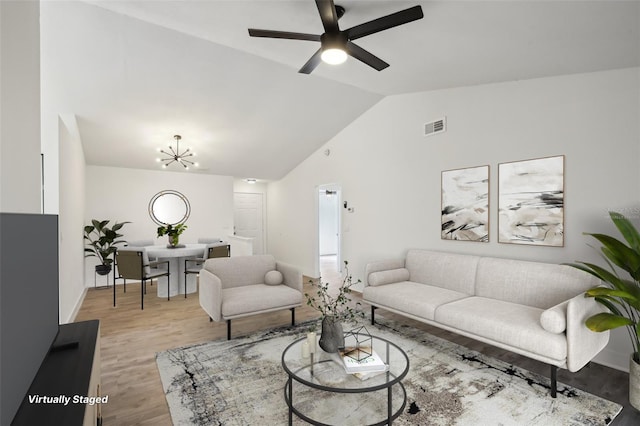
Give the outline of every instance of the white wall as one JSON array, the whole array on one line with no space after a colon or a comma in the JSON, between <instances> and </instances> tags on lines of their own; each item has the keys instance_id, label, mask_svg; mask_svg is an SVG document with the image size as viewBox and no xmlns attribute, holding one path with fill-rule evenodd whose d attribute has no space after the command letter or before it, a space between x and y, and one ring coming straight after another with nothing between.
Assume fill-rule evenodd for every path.
<instances>
[{"instance_id":1,"label":"white wall","mask_svg":"<svg viewBox=\"0 0 640 426\"><path fill-rule=\"evenodd\" d=\"M59 225L60 305L60 323L73 322L84 296L85 281L82 272L84 268L84 252L83 229L85 222L85 161L83 148L74 115L65 115L59 119L59 144L60 170L58 183L60 188L64 188L59 197Z\"/></svg>"},{"instance_id":2,"label":"white wall","mask_svg":"<svg viewBox=\"0 0 640 426\"><path fill-rule=\"evenodd\" d=\"M191 206L191 214L186 223L188 228L180 237L180 243L196 243L199 237L223 237L233 232L233 177L182 172L138 170L134 169L94 166L86 166L86 201L85 224L89 224L91 219L111 220L111 225L115 222L131 221L120 230L126 240L152 239L158 244L167 244L167 237L156 238L157 225L151 220L148 210L149 201L157 193L163 190L175 190L187 196ZM87 286L94 286L94 266L96 262L94 258L86 258L85 282Z\"/></svg>"},{"instance_id":3,"label":"white wall","mask_svg":"<svg viewBox=\"0 0 640 426\"><path fill-rule=\"evenodd\" d=\"M0 212L41 213L41 146L40 123L40 54L39 1L0 1Z\"/></svg>"},{"instance_id":4,"label":"white wall","mask_svg":"<svg viewBox=\"0 0 640 426\"><path fill-rule=\"evenodd\" d=\"M342 258L348 260L353 277L362 279L365 263L391 257L402 257L408 248L426 248L453 252L552 262L599 259L586 244L590 241L581 234L586 231L616 232L606 215L609 208L635 213L640 203L640 178L637 163L640 155L639 104L640 73L638 68L605 72L574 75L452 89L387 97L350 125L281 180L269 185L269 250L280 260L297 265L307 274L313 273L313 252L316 186L324 182L341 182L343 199L356 210L352 213L342 212L343 239ZM565 246L560 248L497 244L497 163L565 154ZM490 243L447 241L440 240L440 193L441 171L490 164ZM631 347L623 333L616 333L600 362L626 368ZM422 136L424 123L447 116L448 132L432 137ZM322 154L329 147L331 156Z\"/></svg>"}]
</instances>

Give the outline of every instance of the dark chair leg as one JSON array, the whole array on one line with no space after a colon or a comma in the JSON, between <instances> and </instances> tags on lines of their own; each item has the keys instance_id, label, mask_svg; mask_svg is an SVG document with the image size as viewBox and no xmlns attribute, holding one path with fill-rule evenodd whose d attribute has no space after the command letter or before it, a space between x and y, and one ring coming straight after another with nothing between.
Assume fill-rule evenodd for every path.
<instances>
[{"instance_id":1,"label":"dark chair leg","mask_svg":"<svg viewBox=\"0 0 640 426\"><path fill-rule=\"evenodd\" d=\"M145 280L142 280L141 283L141 310L145 309L144 308L144 295L146 291L146 284Z\"/></svg>"},{"instance_id":2,"label":"dark chair leg","mask_svg":"<svg viewBox=\"0 0 640 426\"><path fill-rule=\"evenodd\" d=\"M227 320L227 340L230 340L231 338L231 319Z\"/></svg>"},{"instance_id":3,"label":"dark chair leg","mask_svg":"<svg viewBox=\"0 0 640 426\"><path fill-rule=\"evenodd\" d=\"M113 305L115 308L116 304L116 287L115 276L115 272L114 274L113 292Z\"/></svg>"},{"instance_id":4,"label":"dark chair leg","mask_svg":"<svg viewBox=\"0 0 640 426\"><path fill-rule=\"evenodd\" d=\"M187 276L186 269L185 269L184 286L184 297L186 300L187 296Z\"/></svg>"},{"instance_id":5,"label":"dark chair leg","mask_svg":"<svg viewBox=\"0 0 640 426\"><path fill-rule=\"evenodd\" d=\"M377 307L372 305L371 308L371 325L375 325L375 311L377 308Z\"/></svg>"},{"instance_id":6,"label":"dark chair leg","mask_svg":"<svg viewBox=\"0 0 640 426\"><path fill-rule=\"evenodd\" d=\"M552 399L557 397L557 373L558 367L553 365L551 365L550 378L550 391Z\"/></svg>"},{"instance_id":7,"label":"dark chair leg","mask_svg":"<svg viewBox=\"0 0 640 426\"><path fill-rule=\"evenodd\" d=\"M209 322L213 322L213 321L212 317L209 317Z\"/></svg>"},{"instance_id":8,"label":"dark chair leg","mask_svg":"<svg viewBox=\"0 0 640 426\"><path fill-rule=\"evenodd\" d=\"M294 326L295 326L295 308L291 308L291 325Z\"/></svg>"}]
</instances>

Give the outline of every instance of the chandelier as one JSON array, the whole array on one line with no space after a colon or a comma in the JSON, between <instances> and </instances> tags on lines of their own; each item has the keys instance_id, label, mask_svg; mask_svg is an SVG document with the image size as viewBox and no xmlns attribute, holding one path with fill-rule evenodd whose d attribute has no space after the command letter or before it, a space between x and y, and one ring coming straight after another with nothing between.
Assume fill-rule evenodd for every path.
<instances>
[{"instance_id":1,"label":"chandelier","mask_svg":"<svg viewBox=\"0 0 640 426\"><path fill-rule=\"evenodd\" d=\"M173 135L176 143L175 149L170 144L168 148L171 152L168 152L163 149L159 149L159 152L167 156L168 157L162 158L157 158L156 161L159 162L163 162L162 167L167 168L169 164L176 163L181 165L188 170L190 165L197 167L198 164L186 158L195 156L195 153L188 148L181 152L179 145L181 139L181 135Z\"/></svg>"}]
</instances>

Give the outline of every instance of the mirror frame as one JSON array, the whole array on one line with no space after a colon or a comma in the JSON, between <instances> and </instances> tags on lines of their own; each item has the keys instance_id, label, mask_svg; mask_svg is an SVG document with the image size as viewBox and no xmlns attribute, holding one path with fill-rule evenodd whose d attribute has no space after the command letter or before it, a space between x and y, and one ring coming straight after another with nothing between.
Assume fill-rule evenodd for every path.
<instances>
[{"instance_id":1,"label":"mirror frame","mask_svg":"<svg viewBox=\"0 0 640 426\"><path fill-rule=\"evenodd\" d=\"M162 226L171 225L175 225L179 223L183 223L189 218L191 209L190 204L186 196L179 192L174 190L163 190L154 195L151 199L148 206L149 214L153 221L158 225ZM159 219L154 213L153 207L156 201L163 196L167 195L176 196L181 199L184 203L185 207L185 213L181 220L173 223L164 222Z\"/></svg>"}]
</instances>

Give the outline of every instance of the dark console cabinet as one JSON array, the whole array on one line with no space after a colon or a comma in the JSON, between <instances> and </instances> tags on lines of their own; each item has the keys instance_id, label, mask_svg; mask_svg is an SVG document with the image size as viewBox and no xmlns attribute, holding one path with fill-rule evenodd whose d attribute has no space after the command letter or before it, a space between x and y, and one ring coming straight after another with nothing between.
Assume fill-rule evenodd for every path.
<instances>
[{"instance_id":1,"label":"dark console cabinet","mask_svg":"<svg viewBox=\"0 0 640 426\"><path fill-rule=\"evenodd\" d=\"M25 425L63 425L67 426L80 425L101 425L100 401L109 398L100 394L100 324L98 320L88 321L61 325L51 350L45 358L20 407L12 423L16 426Z\"/></svg>"}]
</instances>

